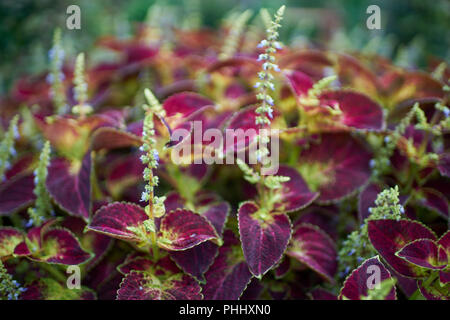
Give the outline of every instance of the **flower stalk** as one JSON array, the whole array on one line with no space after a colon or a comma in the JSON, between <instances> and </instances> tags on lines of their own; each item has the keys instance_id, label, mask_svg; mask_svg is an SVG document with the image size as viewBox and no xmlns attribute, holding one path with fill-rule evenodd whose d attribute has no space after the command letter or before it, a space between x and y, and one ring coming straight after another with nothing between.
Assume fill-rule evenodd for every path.
<instances>
[{"instance_id":1,"label":"flower stalk","mask_svg":"<svg viewBox=\"0 0 450 320\"><path fill-rule=\"evenodd\" d=\"M273 115L274 100L269 93L275 90L275 86L273 82L274 78L273 72L278 72L281 70L275 62L275 54L282 46L278 39L279 35L278 30L281 26L281 22L285 11L285 6L281 6L274 16L274 20L270 20L269 26L267 30L267 39L262 40L259 44L257 48L264 48L264 53L259 55L258 60L262 62L262 69L258 74L259 80L254 86L259 90L256 96L260 102L260 106L255 109L257 115L254 123L262 129L266 126L270 126ZM261 168L263 164L263 160L269 155L269 151L267 145L270 141L269 136L260 134L256 138L259 147L256 152L256 158L258 162L258 173L252 171L244 162L238 162L239 167L244 171L244 177L249 181L257 184L258 192L262 206L268 205L270 197L264 188L269 188L270 192L274 189L280 188L282 182L288 181L289 177L273 176L267 178L261 174Z\"/></svg>"},{"instance_id":2,"label":"flower stalk","mask_svg":"<svg viewBox=\"0 0 450 320\"><path fill-rule=\"evenodd\" d=\"M225 60L232 57L237 51L240 40L242 34L246 24L252 15L252 10L247 10L242 12L233 23L223 46L221 54L219 56L219 60Z\"/></svg>"},{"instance_id":3,"label":"flower stalk","mask_svg":"<svg viewBox=\"0 0 450 320\"><path fill-rule=\"evenodd\" d=\"M278 40L279 35L278 30L281 26L281 23L285 9L285 6L281 6L275 15L275 19L272 21L270 26L267 30L267 39L262 40L259 44L257 48L265 48L265 52L259 55L258 61L263 62L262 69L258 74L260 80L254 85L258 90L257 99L261 101L261 106L256 109L257 116L256 119L256 124L261 126L270 125L273 114L273 109L274 101L268 92L276 90L273 82L274 78L272 71L280 72L279 66L275 64L275 54L277 50L282 48L281 44Z\"/></svg>"},{"instance_id":4,"label":"flower stalk","mask_svg":"<svg viewBox=\"0 0 450 320\"><path fill-rule=\"evenodd\" d=\"M16 152L14 148L14 140L19 137L18 127L19 115L15 115L12 119L9 125L8 129L3 138L3 140L0 145L0 181L3 181L5 177L4 176L5 172L10 166L9 160L11 155L14 156Z\"/></svg>"},{"instance_id":5,"label":"flower stalk","mask_svg":"<svg viewBox=\"0 0 450 320\"><path fill-rule=\"evenodd\" d=\"M51 95L54 106L57 114L62 114L66 112L67 106L63 83L64 79L64 73L62 72L62 68L65 54L61 44L61 31L58 27L54 32L53 42L53 46L49 52L50 66L50 72L47 80L51 85Z\"/></svg>"},{"instance_id":6,"label":"flower stalk","mask_svg":"<svg viewBox=\"0 0 450 320\"><path fill-rule=\"evenodd\" d=\"M348 235L347 239L343 241L342 246L338 254L338 258L340 263L340 276L344 278L349 272L355 268L366 259L373 256L377 253L369 240L368 231L368 221L382 219L392 219L397 220L401 219L404 214L404 207L400 204L399 195L399 189L397 185L395 187L384 190L378 194L375 203L375 207L369 208L370 216L365 219L360 229L354 231Z\"/></svg>"},{"instance_id":7,"label":"flower stalk","mask_svg":"<svg viewBox=\"0 0 450 320\"><path fill-rule=\"evenodd\" d=\"M157 218L162 217L165 213L164 201L166 197L159 197L154 194L155 187L158 187L159 177L153 174L153 170L157 168L159 163L159 154L156 148L155 132L153 118L155 113L164 114L162 107L157 99L149 89L145 89L144 91L147 102L143 107L145 111L145 115L143 127L143 143L140 149L144 154L140 157L141 161L146 167L143 172L143 177L146 182L145 189L142 194L141 199L142 202L146 202L149 204L145 207L145 211L149 218L145 223L146 230L150 233L154 257L158 261L159 253L159 249L157 243L157 232L154 220Z\"/></svg>"},{"instance_id":8,"label":"flower stalk","mask_svg":"<svg viewBox=\"0 0 450 320\"><path fill-rule=\"evenodd\" d=\"M17 300L19 299L19 295L27 289L21 287L19 283L15 280L13 278L7 271L7 270L3 264L3 263L0 259L0 298L1 300L5 299L10 300Z\"/></svg>"},{"instance_id":9,"label":"flower stalk","mask_svg":"<svg viewBox=\"0 0 450 320\"><path fill-rule=\"evenodd\" d=\"M78 115L82 118L88 114L92 112L92 107L87 103L88 97L87 90L88 92L88 85L85 79L85 57L84 53L79 53L76 59L74 75L74 91L75 99L78 103L72 109L73 113Z\"/></svg>"},{"instance_id":10,"label":"flower stalk","mask_svg":"<svg viewBox=\"0 0 450 320\"><path fill-rule=\"evenodd\" d=\"M34 193L36 196L35 208L29 208L28 211L30 218L29 224L37 226L41 225L45 220L52 209L51 204L50 198L47 191L45 183L47 178L48 172L48 167L50 159L50 154L51 150L49 141L46 141L43 149L40 155L38 167L34 172L35 178L35 184Z\"/></svg>"}]
</instances>

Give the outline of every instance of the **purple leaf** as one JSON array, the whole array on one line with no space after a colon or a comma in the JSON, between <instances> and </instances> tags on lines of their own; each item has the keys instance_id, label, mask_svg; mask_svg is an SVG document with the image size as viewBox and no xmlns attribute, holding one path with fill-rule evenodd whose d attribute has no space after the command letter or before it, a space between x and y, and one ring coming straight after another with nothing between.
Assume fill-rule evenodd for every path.
<instances>
[{"instance_id":1,"label":"purple leaf","mask_svg":"<svg viewBox=\"0 0 450 320\"><path fill-rule=\"evenodd\" d=\"M235 236L230 230L226 230L224 236L224 245L219 250L219 254L210 268L205 274L206 282L203 286L203 293L206 300L238 300L251 280L252 276L242 254L238 239Z\"/></svg>"},{"instance_id":2,"label":"purple leaf","mask_svg":"<svg viewBox=\"0 0 450 320\"><path fill-rule=\"evenodd\" d=\"M291 179L288 181L283 183L280 192L274 191L279 196L279 200L274 204L274 208L278 211L285 212L297 211L307 206L313 202L319 195L317 192L311 192L303 179L299 173L293 168L289 167L285 165L281 165L276 175L289 177Z\"/></svg>"},{"instance_id":3,"label":"purple leaf","mask_svg":"<svg viewBox=\"0 0 450 320\"><path fill-rule=\"evenodd\" d=\"M379 104L372 100L364 94L346 90L342 90L338 91L331 91L324 93L320 96L321 103L327 105L331 102L338 103L339 109L343 112L339 120L346 126L358 129L371 130L380 130L384 127L383 116L383 111Z\"/></svg>"},{"instance_id":4,"label":"purple leaf","mask_svg":"<svg viewBox=\"0 0 450 320\"><path fill-rule=\"evenodd\" d=\"M309 76L302 72L298 71L287 71L283 74L287 77L288 83L291 87L296 95L299 96L307 95L308 91L308 90L312 88L314 83L313 81Z\"/></svg>"},{"instance_id":5,"label":"purple leaf","mask_svg":"<svg viewBox=\"0 0 450 320\"><path fill-rule=\"evenodd\" d=\"M423 271L414 265L396 256L396 252L403 248L407 244L415 240L422 239L429 239L435 242L436 238L434 233L422 224L416 221L404 220L372 220L368 222L368 232L369 238L372 244L386 262L396 271L401 275L408 277L416 277L423 276Z\"/></svg>"},{"instance_id":6,"label":"purple leaf","mask_svg":"<svg viewBox=\"0 0 450 320\"><path fill-rule=\"evenodd\" d=\"M120 300L199 300L203 297L200 292L201 288L195 280L186 275L178 274L161 281L155 276L149 273L136 271L132 271L123 280L117 293L117 299Z\"/></svg>"},{"instance_id":7,"label":"purple leaf","mask_svg":"<svg viewBox=\"0 0 450 320\"><path fill-rule=\"evenodd\" d=\"M80 245L77 238L68 230L60 228L51 229L50 227L56 222L56 219L52 219L47 221L39 227L35 227L29 230L27 234L27 240L20 243L14 248L14 255L21 256L26 256L32 260L42 262L69 265L77 265L85 262L91 258L91 254L83 250Z\"/></svg>"},{"instance_id":8,"label":"purple leaf","mask_svg":"<svg viewBox=\"0 0 450 320\"><path fill-rule=\"evenodd\" d=\"M170 251L186 250L206 241L211 240L219 243L219 238L214 228L207 219L191 211L182 209L177 209L177 210L166 213L161 221L160 230L158 234L158 245L163 248Z\"/></svg>"},{"instance_id":9,"label":"purple leaf","mask_svg":"<svg viewBox=\"0 0 450 320\"><path fill-rule=\"evenodd\" d=\"M280 264L276 267L274 271L275 272L275 276L278 280L279 279L285 276L289 271L291 266L289 257L285 256L282 260Z\"/></svg>"},{"instance_id":10,"label":"purple leaf","mask_svg":"<svg viewBox=\"0 0 450 320\"><path fill-rule=\"evenodd\" d=\"M113 239L111 237L101 234L97 232L90 231L84 232L86 224L83 219L75 217L67 217L61 224L61 226L69 230L75 234L80 241L80 242L86 250L93 253L93 257L88 262L87 268L90 269L94 267L106 254L111 247L113 243Z\"/></svg>"},{"instance_id":11,"label":"purple leaf","mask_svg":"<svg viewBox=\"0 0 450 320\"><path fill-rule=\"evenodd\" d=\"M447 266L448 262L447 254L443 248L439 248L435 241L427 239L419 239L411 242L406 245L396 253L397 256L404 259L409 262L421 267L429 269L441 270Z\"/></svg>"},{"instance_id":12,"label":"purple leaf","mask_svg":"<svg viewBox=\"0 0 450 320\"><path fill-rule=\"evenodd\" d=\"M129 230L128 227L140 227L144 221L148 219L148 217L143 208L137 205L129 203L116 202L102 207L97 211L88 227L88 229L108 235L115 238L137 242L142 240L134 232Z\"/></svg>"},{"instance_id":13,"label":"purple leaf","mask_svg":"<svg viewBox=\"0 0 450 320\"><path fill-rule=\"evenodd\" d=\"M19 174L4 182L0 186L0 216L5 215L9 215L22 209L32 204L36 197L33 192L34 188L34 176L31 174Z\"/></svg>"},{"instance_id":14,"label":"purple leaf","mask_svg":"<svg viewBox=\"0 0 450 320\"><path fill-rule=\"evenodd\" d=\"M204 280L203 274L207 271L214 261L218 253L218 246L211 242L207 241L187 250L181 251L175 251L171 252L172 259L182 268L184 272L203 282ZM214 227L217 233L221 236L229 210L229 205L225 202L213 205L201 215L206 217Z\"/></svg>"},{"instance_id":15,"label":"purple leaf","mask_svg":"<svg viewBox=\"0 0 450 320\"><path fill-rule=\"evenodd\" d=\"M184 272L201 282L205 281L204 277L204 273L209 269L217 255L219 247L215 244L209 241L207 241L196 246L190 249L183 251L175 251L171 252L171 257Z\"/></svg>"},{"instance_id":16,"label":"purple leaf","mask_svg":"<svg viewBox=\"0 0 450 320\"><path fill-rule=\"evenodd\" d=\"M302 151L299 157L300 161L300 172L312 190L320 192L317 202L326 203L339 200L349 195L367 183L370 177L370 168L369 163L371 155L363 144L349 134L343 133L337 133L333 134L322 134L320 144L311 144L310 148Z\"/></svg>"},{"instance_id":17,"label":"purple leaf","mask_svg":"<svg viewBox=\"0 0 450 320\"><path fill-rule=\"evenodd\" d=\"M234 114L232 116L227 125L225 134L227 134L227 130L234 130L230 136L231 137L226 137L226 143L224 147L224 154L240 151L246 148L251 144L254 143L255 138L259 132L261 126L256 124L255 122L258 115L255 111L257 107L256 105L252 105L239 110ZM274 117L278 116L278 114L274 113ZM263 127L266 128L267 124ZM239 134L240 131L243 134ZM229 140L234 139L231 141Z\"/></svg>"},{"instance_id":18,"label":"purple leaf","mask_svg":"<svg viewBox=\"0 0 450 320\"><path fill-rule=\"evenodd\" d=\"M91 167L92 165L91 154L89 151L84 157L81 163L76 160L72 162L63 158L56 158L51 161L48 170L48 176L46 182L49 194L60 207L72 215L81 217L86 221L90 218L91 204Z\"/></svg>"},{"instance_id":19,"label":"purple leaf","mask_svg":"<svg viewBox=\"0 0 450 320\"><path fill-rule=\"evenodd\" d=\"M361 300L362 297L367 297L369 290L374 288L377 284L376 281L379 281L378 284L386 280L391 278L391 274L379 260L378 256L366 260L347 277L341 290L339 297L341 300L345 298L352 300ZM394 286L384 300L396 300L396 292Z\"/></svg>"},{"instance_id":20,"label":"purple leaf","mask_svg":"<svg viewBox=\"0 0 450 320\"><path fill-rule=\"evenodd\" d=\"M291 236L291 224L288 216L284 213L270 213L264 212L253 202L246 202L240 206L238 213L239 225L239 230L243 251L250 270L256 277L261 277L277 263L281 258L286 249L288 243Z\"/></svg>"},{"instance_id":21,"label":"purple leaf","mask_svg":"<svg viewBox=\"0 0 450 320\"><path fill-rule=\"evenodd\" d=\"M299 224L294 231L291 243L286 254L293 258L294 258L303 263L327 280L334 283L333 277L337 270L337 254L334 242L326 233L316 226L307 224Z\"/></svg>"},{"instance_id":22,"label":"purple leaf","mask_svg":"<svg viewBox=\"0 0 450 320\"><path fill-rule=\"evenodd\" d=\"M109 127L104 127L95 131L91 139L91 146L92 150L97 151L103 149L112 149L130 147L135 146L140 146L142 143L141 139L137 136L131 133L125 132L115 128Z\"/></svg>"},{"instance_id":23,"label":"purple leaf","mask_svg":"<svg viewBox=\"0 0 450 320\"><path fill-rule=\"evenodd\" d=\"M436 190L431 188L421 188L420 190L424 198L421 203L426 207L437 213L446 219L450 218L449 217L449 203L447 199L443 194Z\"/></svg>"},{"instance_id":24,"label":"purple leaf","mask_svg":"<svg viewBox=\"0 0 450 320\"><path fill-rule=\"evenodd\" d=\"M63 229L52 229L45 233L43 237L42 251L40 252L38 256L32 255L33 259L44 262L57 264L70 265L77 265L85 262L92 257L91 255L83 250L75 236L70 231Z\"/></svg>"}]
</instances>

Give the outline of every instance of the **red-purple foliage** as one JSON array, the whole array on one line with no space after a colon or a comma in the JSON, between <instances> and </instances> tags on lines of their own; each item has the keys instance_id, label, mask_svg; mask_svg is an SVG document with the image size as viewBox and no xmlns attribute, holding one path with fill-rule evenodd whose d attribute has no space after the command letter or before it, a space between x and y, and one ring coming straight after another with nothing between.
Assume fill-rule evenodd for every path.
<instances>
[{"instance_id":1,"label":"red-purple foliage","mask_svg":"<svg viewBox=\"0 0 450 320\"><path fill-rule=\"evenodd\" d=\"M98 42L102 49L115 51L119 62L96 65L85 70L92 112L88 114L59 113L49 86L42 81L47 74L19 79L9 96L0 99L0 118L5 132L10 121L24 105L32 115L19 121L20 137L15 140L15 152L0 184L0 258L10 274L27 290L20 294L21 299L251 299L267 298L360 299L373 297L374 292L368 284L375 269L379 271L378 280L395 280L382 297L389 300L410 298L449 299L450 278L449 187L450 137L448 123L448 93L443 88L449 82L433 78L430 73L402 69L377 56L368 58L361 54L347 55L326 51L285 47L275 55L281 72L274 75L274 103L271 124L256 125L259 104L254 87L263 64L257 58L262 52L250 36L243 52L221 61L218 48L223 34L212 35L201 31L175 30L170 47L148 41L144 27L132 40L105 38ZM262 183L248 184L235 164L175 164L169 153L178 144L193 144L194 121L223 133L228 129L254 129L251 135L241 137L219 150L224 154L250 153L249 147L264 128L278 129L280 134L279 170L276 175L290 178L272 188ZM147 183L143 178L144 110L135 101L144 101L143 86L148 85L159 100L161 112L153 116L155 144L158 152L159 167L148 170L159 179L158 196L166 195L163 215L154 217L140 200ZM52 149L45 186L52 207L42 224L31 226L29 209L38 206L36 172L43 140L49 141ZM397 185L400 191L401 220L389 216L370 219L377 197L382 190ZM338 256L350 232L365 229L368 237L362 245L371 256L357 256L358 264L346 265ZM72 64L64 63L63 95L70 109L77 104L74 93ZM61 265L81 267L81 289L71 291L65 287L65 270ZM313 94L317 84L330 74L337 76L329 85ZM188 133L176 141L172 133L181 127ZM211 141L202 141L196 145L203 152ZM151 74L150 84L143 84L142 78Z\"/></svg>"}]
</instances>

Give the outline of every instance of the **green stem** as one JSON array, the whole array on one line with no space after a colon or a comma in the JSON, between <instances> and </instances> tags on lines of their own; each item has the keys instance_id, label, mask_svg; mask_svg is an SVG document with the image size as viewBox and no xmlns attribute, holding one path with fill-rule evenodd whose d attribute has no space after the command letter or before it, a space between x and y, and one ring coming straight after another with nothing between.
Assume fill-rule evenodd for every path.
<instances>
[{"instance_id":1,"label":"green stem","mask_svg":"<svg viewBox=\"0 0 450 320\"><path fill-rule=\"evenodd\" d=\"M151 236L152 242L152 250L154 262L157 262L159 259L160 255L159 248L157 243L157 239L156 232L152 232Z\"/></svg>"},{"instance_id":2,"label":"green stem","mask_svg":"<svg viewBox=\"0 0 450 320\"><path fill-rule=\"evenodd\" d=\"M261 200L261 207L265 207L266 201L266 197L265 186L264 181L265 179L263 175L261 175L260 178L258 185L258 192L260 196Z\"/></svg>"},{"instance_id":3,"label":"green stem","mask_svg":"<svg viewBox=\"0 0 450 320\"><path fill-rule=\"evenodd\" d=\"M57 281L61 282L65 282L67 279L67 277L59 270L55 268L55 267L45 263L41 263L40 267L45 270L53 276Z\"/></svg>"},{"instance_id":4,"label":"green stem","mask_svg":"<svg viewBox=\"0 0 450 320\"><path fill-rule=\"evenodd\" d=\"M299 146L294 145L290 151L288 162L290 165L295 167L298 161L298 157L300 153L301 150Z\"/></svg>"},{"instance_id":5,"label":"green stem","mask_svg":"<svg viewBox=\"0 0 450 320\"><path fill-rule=\"evenodd\" d=\"M409 298L409 300L419 300L420 297L422 297L422 295L419 289L417 289Z\"/></svg>"},{"instance_id":6,"label":"green stem","mask_svg":"<svg viewBox=\"0 0 450 320\"><path fill-rule=\"evenodd\" d=\"M425 282L423 282L423 287L424 287L426 291L437 277L438 277L439 273L437 272L432 272ZM417 289L409 298L409 300L416 300L423 296L419 289Z\"/></svg>"},{"instance_id":7,"label":"green stem","mask_svg":"<svg viewBox=\"0 0 450 320\"><path fill-rule=\"evenodd\" d=\"M156 263L159 259L159 249L157 239L157 232L155 229L154 231L150 231L150 242L151 240L153 259ZM151 201L147 207L146 208L146 212L153 224L154 225L153 205L153 192L151 192Z\"/></svg>"}]
</instances>

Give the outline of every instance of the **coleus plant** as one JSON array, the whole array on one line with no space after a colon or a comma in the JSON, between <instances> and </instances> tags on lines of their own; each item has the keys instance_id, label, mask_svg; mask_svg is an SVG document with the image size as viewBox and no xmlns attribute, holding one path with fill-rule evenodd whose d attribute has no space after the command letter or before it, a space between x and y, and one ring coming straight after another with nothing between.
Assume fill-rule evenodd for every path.
<instances>
[{"instance_id":1,"label":"coleus plant","mask_svg":"<svg viewBox=\"0 0 450 320\"><path fill-rule=\"evenodd\" d=\"M418 71L404 70L376 56L350 55L315 49L299 49L281 44L278 34L285 8L281 7L271 20L267 10L261 10L265 32L256 25L244 27L252 17L250 10L230 18L216 34L200 29L178 29L168 38L155 21L142 25L136 36L128 40L104 38L97 44L115 53L118 61L89 66L81 53L73 64L65 57L61 31L55 32L48 74L20 79L9 96L0 99L1 134L0 163L0 299L252 299L450 299L449 194L449 70L444 63L436 70ZM207 151L210 143L193 139L195 123L224 132L230 129L250 130L251 134L217 150L219 158L231 154L236 164L177 163L170 157L173 149L186 144ZM265 173L275 136L264 134L269 129L280 134L279 170ZM68 286L67 266L79 267L80 286ZM246 153L258 160L252 163L240 159L238 153ZM183 129L184 135L176 136L177 129Z\"/></svg>"}]
</instances>

